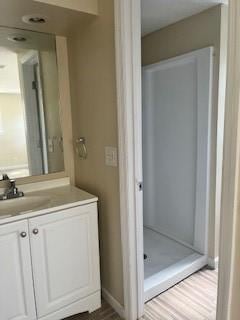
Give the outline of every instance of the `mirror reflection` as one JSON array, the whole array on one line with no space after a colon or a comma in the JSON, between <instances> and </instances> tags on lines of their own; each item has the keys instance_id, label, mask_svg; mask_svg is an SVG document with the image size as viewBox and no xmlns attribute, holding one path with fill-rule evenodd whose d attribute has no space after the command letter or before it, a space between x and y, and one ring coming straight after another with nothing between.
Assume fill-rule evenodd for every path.
<instances>
[{"instance_id":1,"label":"mirror reflection","mask_svg":"<svg viewBox=\"0 0 240 320\"><path fill-rule=\"evenodd\" d=\"M6 173L12 178L16 178L35 175L39 175L57 172L64 171L63 143L59 112L59 96L55 36L41 33L0 27L0 151L0 172Z\"/></svg>"}]
</instances>

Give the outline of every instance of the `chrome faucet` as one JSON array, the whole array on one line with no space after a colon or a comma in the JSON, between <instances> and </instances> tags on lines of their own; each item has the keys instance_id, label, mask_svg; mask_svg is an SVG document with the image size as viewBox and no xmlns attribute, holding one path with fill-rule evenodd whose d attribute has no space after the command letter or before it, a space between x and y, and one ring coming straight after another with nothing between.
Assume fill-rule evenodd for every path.
<instances>
[{"instance_id":1,"label":"chrome faucet","mask_svg":"<svg viewBox=\"0 0 240 320\"><path fill-rule=\"evenodd\" d=\"M25 194L21 191L18 191L18 189L16 186L16 181L12 179L9 178L7 174L3 173L5 174L2 174L2 178L1 181L5 181L8 183L8 187L5 190L3 194L0 194L0 201L3 200L13 199L23 197L24 195Z\"/></svg>"}]
</instances>

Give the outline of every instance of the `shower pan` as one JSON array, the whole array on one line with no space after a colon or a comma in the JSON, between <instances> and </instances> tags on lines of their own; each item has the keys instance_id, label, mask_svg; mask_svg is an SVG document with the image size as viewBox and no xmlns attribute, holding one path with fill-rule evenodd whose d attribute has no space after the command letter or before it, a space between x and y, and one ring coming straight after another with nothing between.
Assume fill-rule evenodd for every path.
<instances>
[{"instance_id":1,"label":"shower pan","mask_svg":"<svg viewBox=\"0 0 240 320\"><path fill-rule=\"evenodd\" d=\"M159 294L207 264L208 244L209 180L210 154L211 111L213 48L209 47L143 67L143 166L144 188L143 200L144 214L144 251L147 257L144 261L145 273L144 291L146 301Z\"/></svg>"}]
</instances>

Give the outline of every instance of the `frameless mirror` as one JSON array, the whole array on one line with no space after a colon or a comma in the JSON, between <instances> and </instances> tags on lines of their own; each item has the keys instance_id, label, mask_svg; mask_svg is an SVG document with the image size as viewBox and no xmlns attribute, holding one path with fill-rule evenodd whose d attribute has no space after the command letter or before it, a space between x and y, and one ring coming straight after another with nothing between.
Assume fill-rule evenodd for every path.
<instances>
[{"instance_id":1,"label":"frameless mirror","mask_svg":"<svg viewBox=\"0 0 240 320\"><path fill-rule=\"evenodd\" d=\"M55 36L41 33L23 30L0 27L0 151L0 172L6 173L12 178L46 174L62 171L64 170L63 143L59 112L59 101L58 78Z\"/></svg>"}]
</instances>

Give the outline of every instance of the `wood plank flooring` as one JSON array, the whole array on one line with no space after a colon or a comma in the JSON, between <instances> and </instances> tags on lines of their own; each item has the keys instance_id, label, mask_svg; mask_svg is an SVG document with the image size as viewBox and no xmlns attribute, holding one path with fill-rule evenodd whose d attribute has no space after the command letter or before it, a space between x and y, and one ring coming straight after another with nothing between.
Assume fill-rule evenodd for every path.
<instances>
[{"instance_id":1,"label":"wood plank flooring","mask_svg":"<svg viewBox=\"0 0 240 320\"><path fill-rule=\"evenodd\" d=\"M70 317L64 320L121 320L121 319L115 311L104 301L102 301L102 305L101 309L100 309L95 312L94 312L91 314L86 313L86 314L77 315Z\"/></svg>"},{"instance_id":2,"label":"wood plank flooring","mask_svg":"<svg viewBox=\"0 0 240 320\"><path fill-rule=\"evenodd\" d=\"M217 271L207 270L209 269L203 269L186 279L167 291L150 301L145 306L145 314L142 320L215 320L216 318L217 284L217 278L218 276ZM67 320L122 320L107 303L103 300L102 308L90 315L88 314L77 315L66 319Z\"/></svg>"},{"instance_id":3,"label":"wood plank flooring","mask_svg":"<svg viewBox=\"0 0 240 320\"><path fill-rule=\"evenodd\" d=\"M204 269L199 271L162 294L152 300L145 305L145 314L142 320L216 320L217 280L218 275L216 271Z\"/></svg>"}]
</instances>

